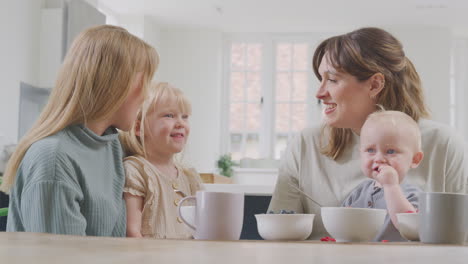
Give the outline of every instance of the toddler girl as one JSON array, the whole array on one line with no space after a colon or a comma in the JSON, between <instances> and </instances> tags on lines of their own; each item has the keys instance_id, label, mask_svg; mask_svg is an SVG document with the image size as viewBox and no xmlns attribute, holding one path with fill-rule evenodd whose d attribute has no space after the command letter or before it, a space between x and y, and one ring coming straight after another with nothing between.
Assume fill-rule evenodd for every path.
<instances>
[{"instance_id":1,"label":"toddler girl","mask_svg":"<svg viewBox=\"0 0 468 264\"><path fill-rule=\"evenodd\" d=\"M138 115L138 119L131 131L121 134L121 140L127 156L124 160L124 165L126 173L126 182L124 190L124 196L127 206L127 237L179 238L191 238L192 234L177 215L177 207L181 198L186 195L194 195L196 191L201 189L201 179L195 170L187 168L175 160L175 155L183 150L186 144L190 130L188 119L191 113L191 106L188 100L180 90L166 83L155 84L154 90L144 103Z\"/></svg>"}]
</instances>

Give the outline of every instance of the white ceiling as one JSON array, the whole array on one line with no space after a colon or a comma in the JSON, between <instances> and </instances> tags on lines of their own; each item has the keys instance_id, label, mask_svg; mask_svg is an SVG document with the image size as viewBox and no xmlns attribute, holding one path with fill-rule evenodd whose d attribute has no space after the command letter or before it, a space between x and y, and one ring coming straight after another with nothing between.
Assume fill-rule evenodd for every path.
<instances>
[{"instance_id":1,"label":"white ceiling","mask_svg":"<svg viewBox=\"0 0 468 264\"><path fill-rule=\"evenodd\" d=\"M468 31L468 0L462 0L320 0L181 0L98 0L98 5L119 15L147 15L163 25L200 27L217 29L234 32L264 32L302 32L340 30L362 26L409 25L428 25L454 28L458 30Z\"/></svg>"}]
</instances>

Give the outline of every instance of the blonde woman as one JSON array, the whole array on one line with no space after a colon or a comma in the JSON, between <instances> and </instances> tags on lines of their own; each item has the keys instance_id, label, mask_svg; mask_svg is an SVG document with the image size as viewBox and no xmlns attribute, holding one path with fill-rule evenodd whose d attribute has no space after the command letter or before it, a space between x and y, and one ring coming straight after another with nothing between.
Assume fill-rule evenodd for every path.
<instances>
[{"instance_id":1,"label":"blonde woman","mask_svg":"<svg viewBox=\"0 0 468 264\"><path fill-rule=\"evenodd\" d=\"M125 210L125 204L122 196L125 179L123 165L123 154L116 129L127 130L131 128L146 92L148 84L152 78L159 62L157 53L151 46L119 27L105 25L87 29L76 38L66 56L48 102L38 120L19 143L7 166L1 190L10 193L10 203L7 224L7 231L19 231L98 236L126 236Z\"/></svg>"},{"instance_id":2,"label":"blonde woman","mask_svg":"<svg viewBox=\"0 0 468 264\"><path fill-rule=\"evenodd\" d=\"M413 184L425 191L448 192L465 192L467 181L464 165L465 158L462 139L447 126L428 120L428 110L424 101L420 78L411 61L406 57L401 44L396 38L384 30L376 28L363 28L352 32L327 39L318 46L313 57L313 68L317 77L321 82L316 96L324 104L323 117L324 125L323 130L319 127L304 130L295 140L290 143L284 155L273 197L268 210L286 209L301 212L320 214L320 208L298 193L291 185L297 186L321 204L325 206L338 206L351 191L366 178L360 169L359 146L361 129L368 115L377 110L377 105L382 105L385 109L404 112L418 122L422 139L422 150L426 155L419 167L410 171L406 178L407 183ZM320 217L316 217L312 239L320 238L327 235ZM373 201L369 200L367 206L372 207Z\"/></svg>"},{"instance_id":3,"label":"blonde woman","mask_svg":"<svg viewBox=\"0 0 468 264\"><path fill-rule=\"evenodd\" d=\"M196 191L201 189L201 179L197 172L183 165L175 159L175 155L183 151L190 133L189 117L191 113L191 104L180 90L166 83L155 84L155 88L153 92L144 103L134 127L130 132L122 133L121 138L127 156L124 162L126 174L126 181L124 191L124 196L127 206L127 236L134 237L168 238L181 239L191 238L192 234L177 216L177 208L179 200L185 195L194 195Z\"/></svg>"}]
</instances>

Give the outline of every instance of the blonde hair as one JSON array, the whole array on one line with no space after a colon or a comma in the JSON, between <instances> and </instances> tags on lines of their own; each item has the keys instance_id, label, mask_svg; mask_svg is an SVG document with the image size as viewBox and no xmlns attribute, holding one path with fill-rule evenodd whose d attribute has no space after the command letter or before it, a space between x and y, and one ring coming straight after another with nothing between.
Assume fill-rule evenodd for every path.
<instances>
[{"instance_id":1,"label":"blonde hair","mask_svg":"<svg viewBox=\"0 0 468 264\"><path fill-rule=\"evenodd\" d=\"M120 132L120 139L125 153L125 157L130 156L141 156L147 159L147 154L145 144L145 128L148 124L146 120L147 116L155 111L158 105L170 103L170 104L175 106L182 112L191 115L191 105L188 99L181 90L165 82L160 83L152 83L150 94L145 100L138 113L137 122L135 122L131 130L124 132ZM139 128L140 136L136 135ZM138 122L140 123L138 129L137 126ZM152 133L148 130L148 134Z\"/></svg>"},{"instance_id":2,"label":"blonde hair","mask_svg":"<svg viewBox=\"0 0 468 264\"><path fill-rule=\"evenodd\" d=\"M136 74L143 71L143 91L147 91L147 85L151 80L159 63L159 57L155 49L123 28L109 25L103 25L90 28L82 32L73 42L65 58L60 70L54 87L49 98L48 102L37 121L21 140L7 165L2 185L0 189L5 192L9 191L14 182L19 165L30 146L37 141L54 134L72 124L85 124L89 121L100 121L111 117L121 106L125 100L132 84L136 79Z\"/></svg>"},{"instance_id":3,"label":"blonde hair","mask_svg":"<svg viewBox=\"0 0 468 264\"><path fill-rule=\"evenodd\" d=\"M333 67L339 71L348 73L354 76L360 81L366 80L377 73L383 74L385 78L384 89L376 96L376 103L382 105L386 109L404 112L416 121L423 117L429 117L429 112L425 103L420 78L412 62L406 57L401 43L393 36L384 30L377 28L362 28L346 34L332 37L323 41L317 48L313 57L313 68L318 80L322 80L318 70L325 53ZM323 125L321 135L321 142L329 142L322 146L321 153L335 160L339 158L348 145L352 138L352 132L350 128L337 128Z\"/></svg>"},{"instance_id":4,"label":"blonde hair","mask_svg":"<svg viewBox=\"0 0 468 264\"><path fill-rule=\"evenodd\" d=\"M372 123L377 123L380 125L388 127L389 126L394 129L396 128L400 128L405 125L405 131L407 134L412 136L416 144L416 151L421 151L421 134L420 129L416 121L408 115L400 111L392 111L378 110L378 111L371 113L367 118L363 126L363 128L368 125Z\"/></svg>"}]
</instances>

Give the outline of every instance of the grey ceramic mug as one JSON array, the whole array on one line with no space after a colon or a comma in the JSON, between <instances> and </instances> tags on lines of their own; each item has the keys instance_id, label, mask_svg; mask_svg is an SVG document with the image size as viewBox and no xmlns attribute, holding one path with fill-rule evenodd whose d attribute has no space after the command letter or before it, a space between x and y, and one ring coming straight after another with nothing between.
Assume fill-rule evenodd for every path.
<instances>
[{"instance_id":1,"label":"grey ceramic mug","mask_svg":"<svg viewBox=\"0 0 468 264\"><path fill-rule=\"evenodd\" d=\"M468 195L453 193L427 192L422 192L419 197L420 206L419 207L420 221L419 234L421 242L426 243L449 244L464 244L468 233Z\"/></svg>"}]
</instances>

